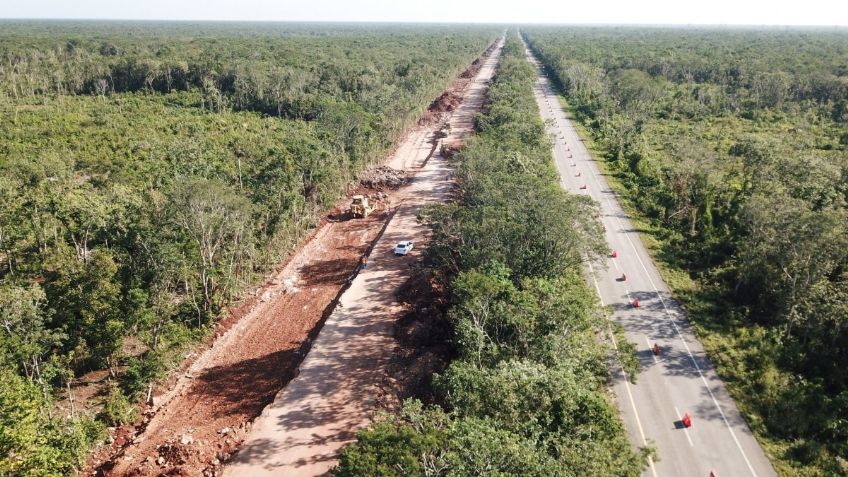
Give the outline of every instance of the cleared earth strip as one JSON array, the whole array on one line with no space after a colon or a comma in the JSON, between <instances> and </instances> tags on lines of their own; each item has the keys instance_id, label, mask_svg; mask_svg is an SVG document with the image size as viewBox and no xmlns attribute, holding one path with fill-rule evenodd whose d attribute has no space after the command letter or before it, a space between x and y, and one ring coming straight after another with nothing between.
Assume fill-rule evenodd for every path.
<instances>
[{"instance_id":1,"label":"cleared earth strip","mask_svg":"<svg viewBox=\"0 0 848 477\"><path fill-rule=\"evenodd\" d=\"M349 199L343 200L272 279L253 293L253 298L233 309L232 316L222 322L216 339L208 349L198 353L170 387L154 395L154 407L146 411L142 424L117 430L112 445L94 456L90 471L99 475L219 475L221 468L247 436L252 422L298 372L298 368L359 268L363 257L375 248L375 242L385 229L393 213L403 210L404 192L396 189L413 173L427 164L427 158L433 154L440 129L450 111L457 106L438 98L414 129L410 131L384 166L374 172L368 185L352 192L382 195L380 209L366 218L350 220L346 213ZM493 53L492 47L449 87L449 98L462 98L472 94L472 76L482 69L484 59Z\"/></svg>"},{"instance_id":2,"label":"cleared earth strip","mask_svg":"<svg viewBox=\"0 0 848 477\"><path fill-rule=\"evenodd\" d=\"M449 162L438 152L429 158L407 186L398 191L401 204L377 242L365 268L355 277L330 316L301 366L297 377L284 389L256 421L242 448L224 472L227 477L268 476L324 476L335 464L339 451L355 438L356 431L369 423L375 412L382 408L383 390L394 349L393 325L401 316L402 308L397 298L401 288L410 279L412 266L420 260L422 245L426 244L428 229L416 219L423 206L448 199L452 189ZM483 105L488 84L499 58L499 49L487 61L469 88L463 101L450 117L451 132L442 142L451 145L473 133L473 118ZM415 245L411 254L402 257L394 256L394 245L402 240L412 240Z\"/></svg>"}]
</instances>

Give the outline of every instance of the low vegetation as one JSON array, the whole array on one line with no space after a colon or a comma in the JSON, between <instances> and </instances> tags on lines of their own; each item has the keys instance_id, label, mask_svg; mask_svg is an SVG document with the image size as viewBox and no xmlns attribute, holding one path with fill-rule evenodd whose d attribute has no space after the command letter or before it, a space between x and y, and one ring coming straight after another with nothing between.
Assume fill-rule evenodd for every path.
<instances>
[{"instance_id":1,"label":"low vegetation","mask_svg":"<svg viewBox=\"0 0 848 477\"><path fill-rule=\"evenodd\" d=\"M400 415L384 417L358 435L358 441L343 452L336 476L510 475L547 476L639 476L644 468L645 457L633 451L607 391L610 350L599 342L606 324L596 300L581 274L582 263L605 252L600 228L592 218L594 205L583 197L569 195L559 187L549 142L532 93L536 72L525 59L521 42L514 34L508 38L497 74L490 90L488 110L479 117L479 136L455 158L459 193L458 202L432 207L422 215L434 232L427 254L429 263L445 283L452 303L449 314L457 357L443 373L434 377L433 386L443 405L424 406L418 400L406 400Z\"/></svg>"},{"instance_id":2,"label":"low vegetation","mask_svg":"<svg viewBox=\"0 0 848 477\"><path fill-rule=\"evenodd\" d=\"M843 30L742 30L618 28L539 28L524 31L530 44L561 87L573 111L603 151L607 168L623 188L624 197L643 217L656 242L655 253L670 274L683 269L693 281L679 280L672 286L688 308L701 337L751 425L784 475L848 475L848 304L848 64L848 34Z\"/></svg>"},{"instance_id":3,"label":"low vegetation","mask_svg":"<svg viewBox=\"0 0 848 477\"><path fill-rule=\"evenodd\" d=\"M176 352L207 332L221 310L285 256L345 190L357 174L383 156L440 92L482 53L499 32L494 28L281 25L31 22L0 23L0 331L0 475L66 475L77 466L89 443L99 438L99 428L133 421L136 403L148 394L151 382L179 357ZM72 397L76 377L105 369L113 384L104 388L97 426ZM66 400L70 419L52 406L57 395Z\"/></svg>"}]
</instances>

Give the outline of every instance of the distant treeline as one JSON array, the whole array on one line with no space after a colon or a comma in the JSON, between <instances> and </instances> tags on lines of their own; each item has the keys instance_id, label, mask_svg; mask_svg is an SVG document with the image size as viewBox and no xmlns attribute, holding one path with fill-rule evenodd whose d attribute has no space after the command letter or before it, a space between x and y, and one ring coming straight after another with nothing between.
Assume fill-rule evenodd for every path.
<instances>
[{"instance_id":1,"label":"distant treeline","mask_svg":"<svg viewBox=\"0 0 848 477\"><path fill-rule=\"evenodd\" d=\"M793 475L848 475L848 339L848 32L844 30L790 30L534 28L525 31L530 43L560 85L569 102L605 152L608 166L627 190L626 198L648 218L660 243L659 257L672 267L688 271L698 282L697 290L678 288L726 381L783 472Z\"/></svg>"},{"instance_id":2,"label":"distant treeline","mask_svg":"<svg viewBox=\"0 0 848 477\"><path fill-rule=\"evenodd\" d=\"M629 109L635 108L634 100L654 100L660 103L653 105L658 113L697 116L698 112L709 114L765 108L797 109L799 102L809 101L829 106L834 116L843 113L848 101L848 33L844 30L735 30L650 28L583 28L571 30L530 29L529 38L548 39L550 34L557 34L559 60L558 67L565 87L586 94L615 93L620 100L630 100ZM665 82L687 87L673 92L663 87ZM643 94L638 98L623 96L637 91Z\"/></svg>"},{"instance_id":3,"label":"distant treeline","mask_svg":"<svg viewBox=\"0 0 848 477\"><path fill-rule=\"evenodd\" d=\"M203 91L205 107L216 111L224 107L298 119L315 119L327 101L351 101L374 113L387 107L405 108L422 99L430 77L439 77L441 65L432 55L447 52L456 44L465 43L466 37L458 30L435 27L384 27L378 30L351 26L339 33L328 34L318 26L302 26L284 34L270 26L246 27L231 36L217 33L215 23L204 28L187 26L170 28L153 22L149 30L137 24L127 24L125 33L113 26L96 23L82 34L69 38L39 24L12 25L4 30L0 47L0 95L17 99L41 95L74 94L102 95L138 91L166 93L196 89Z\"/></svg>"}]
</instances>

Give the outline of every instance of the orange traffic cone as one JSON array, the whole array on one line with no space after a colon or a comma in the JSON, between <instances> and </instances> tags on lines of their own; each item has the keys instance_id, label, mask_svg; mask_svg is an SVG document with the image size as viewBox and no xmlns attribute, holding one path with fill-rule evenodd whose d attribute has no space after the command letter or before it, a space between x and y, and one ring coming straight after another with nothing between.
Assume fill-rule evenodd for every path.
<instances>
[{"instance_id":1,"label":"orange traffic cone","mask_svg":"<svg viewBox=\"0 0 848 477\"><path fill-rule=\"evenodd\" d=\"M640 307L640 303L637 297L632 300L632 305L634 308L638 308Z\"/></svg>"},{"instance_id":2,"label":"orange traffic cone","mask_svg":"<svg viewBox=\"0 0 848 477\"><path fill-rule=\"evenodd\" d=\"M616 250L612 250L610 253L610 255L612 258L616 258L617 256L617 252Z\"/></svg>"}]
</instances>

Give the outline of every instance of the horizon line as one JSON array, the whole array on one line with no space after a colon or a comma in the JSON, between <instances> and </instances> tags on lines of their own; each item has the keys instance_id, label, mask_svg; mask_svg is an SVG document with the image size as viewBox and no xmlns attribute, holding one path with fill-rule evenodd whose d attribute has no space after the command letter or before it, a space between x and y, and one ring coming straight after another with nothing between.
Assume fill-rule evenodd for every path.
<instances>
[{"instance_id":1,"label":"horizon line","mask_svg":"<svg viewBox=\"0 0 848 477\"><path fill-rule=\"evenodd\" d=\"M401 20L262 20L228 19L138 18L103 18L81 17L0 17L0 22L13 21L39 21L48 22L52 21L115 22L161 22L184 23L246 23L269 24L302 23L351 24L419 24L443 25L447 24L466 25L482 25L515 26L528 25L555 26L647 27L752 27L761 28L765 27L780 28L848 28L848 24L828 24L810 23L806 24L750 23L633 23L597 22L509 22L487 21L439 21L425 20L421 21Z\"/></svg>"}]
</instances>

